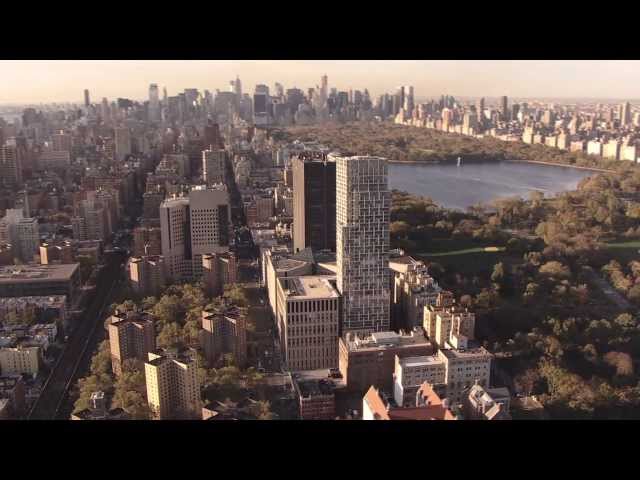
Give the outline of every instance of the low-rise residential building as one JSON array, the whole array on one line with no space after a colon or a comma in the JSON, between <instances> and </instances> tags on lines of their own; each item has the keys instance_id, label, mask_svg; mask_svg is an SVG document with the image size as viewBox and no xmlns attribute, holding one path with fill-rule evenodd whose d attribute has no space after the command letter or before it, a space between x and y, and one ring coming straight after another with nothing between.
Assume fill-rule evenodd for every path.
<instances>
[{"instance_id":1,"label":"low-rise residential building","mask_svg":"<svg viewBox=\"0 0 640 480\"><path fill-rule=\"evenodd\" d=\"M437 305L428 305L424 307L424 326L425 332L429 339L439 348L444 348L447 343L456 348L462 342L474 339L475 325L475 314L464 307L457 306L452 304L447 305L447 302L437 302Z\"/></svg>"},{"instance_id":2,"label":"low-rise residential building","mask_svg":"<svg viewBox=\"0 0 640 480\"><path fill-rule=\"evenodd\" d=\"M510 420L511 418L509 411L511 398L509 390L505 387L497 388L486 388L476 383L471 388L468 395L464 399L464 404L465 418L476 420Z\"/></svg>"},{"instance_id":3,"label":"low-rise residential building","mask_svg":"<svg viewBox=\"0 0 640 480\"><path fill-rule=\"evenodd\" d=\"M397 406L384 392L379 390L372 386L367 392L363 399L362 420L456 420L461 419L461 415L452 411L449 401L440 397L429 384L425 382L419 388L416 395L416 403L412 406Z\"/></svg>"},{"instance_id":4,"label":"low-rise residential building","mask_svg":"<svg viewBox=\"0 0 640 480\"><path fill-rule=\"evenodd\" d=\"M334 420L336 417L336 391L345 387L341 380L328 377L326 368L321 370L305 371L294 373L292 377L296 393L299 403L299 416L301 420Z\"/></svg>"},{"instance_id":5,"label":"low-rise residential building","mask_svg":"<svg viewBox=\"0 0 640 480\"><path fill-rule=\"evenodd\" d=\"M395 366L395 356L402 358L409 356L424 356L433 354L433 345L427 340L421 327L415 327L410 333L382 332L373 333L363 339L352 333L339 340L339 369L349 390L354 391L365 392L371 385L389 392L393 387L393 374Z\"/></svg>"},{"instance_id":6,"label":"low-rise residential building","mask_svg":"<svg viewBox=\"0 0 640 480\"><path fill-rule=\"evenodd\" d=\"M5 375L24 374L31 375L35 377L39 372L41 356L41 348L37 346L18 345L14 347L6 347L0 348L0 374Z\"/></svg>"},{"instance_id":7,"label":"low-rise residential building","mask_svg":"<svg viewBox=\"0 0 640 480\"><path fill-rule=\"evenodd\" d=\"M392 316L394 327L410 329L416 326L421 326L423 322L423 315L424 307L428 305L434 305L442 289L434 279L428 274L428 270L424 262L416 260L409 256L391 257L388 266L394 275Z\"/></svg>"},{"instance_id":8,"label":"low-rise residential building","mask_svg":"<svg viewBox=\"0 0 640 480\"><path fill-rule=\"evenodd\" d=\"M71 415L71 420L128 420L129 416L124 409L120 408L110 409L107 408L106 403L105 393L101 391L92 392L90 399L90 406Z\"/></svg>"},{"instance_id":9,"label":"low-rise residential building","mask_svg":"<svg viewBox=\"0 0 640 480\"><path fill-rule=\"evenodd\" d=\"M5 405L4 408L0 407L0 419L20 418L25 412L26 403L25 402L25 386L21 375L3 375L0 378L0 402L4 401Z\"/></svg>"},{"instance_id":10,"label":"low-rise residential building","mask_svg":"<svg viewBox=\"0 0 640 480\"><path fill-rule=\"evenodd\" d=\"M4 322L9 315L14 314L19 315L27 311L33 313L36 322L45 323L50 322L56 318L63 322L66 318L66 305L67 303L65 295L55 295L51 296L37 296L15 297L0 298L0 325ZM56 324L53 324L54 329Z\"/></svg>"},{"instance_id":11,"label":"low-rise residential building","mask_svg":"<svg viewBox=\"0 0 640 480\"><path fill-rule=\"evenodd\" d=\"M277 282L277 305L276 320L283 357L288 370L293 371L338 367L338 340L340 297L335 284L335 277L321 276L302 276L300 277L278 277Z\"/></svg>"},{"instance_id":12,"label":"low-rise residential building","mask_svg":"<svg viewBox=\"0 0 640 480\"><path fill-rule=\"evenodd\" d=\"M489 386L492 355L482 347L477 348L443 349L439 350L436 355L415 357L396 358L394 377L394 399L398 405L406 405L412 402L419 387L425 381L432 385L435 391L457 404L461 403L471 387L477 382L484 387Z\"/></svg>"}]
</instances>

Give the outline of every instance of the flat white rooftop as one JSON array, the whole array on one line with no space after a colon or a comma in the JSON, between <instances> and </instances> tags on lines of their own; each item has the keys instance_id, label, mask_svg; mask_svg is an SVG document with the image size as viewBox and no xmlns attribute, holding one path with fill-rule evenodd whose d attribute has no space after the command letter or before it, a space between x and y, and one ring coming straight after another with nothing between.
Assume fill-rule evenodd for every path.
<instances>
[{"instance_id":1,"label":"flat white rooftop","mask_svg":"<svg viewBox=\"0 0 640 480\"><path fill-rule=\"evenodd\" d=\"M335 277L323 276L300 276L302 277L282 278L281 281L287 281L287 290L289 298L303 299L304 298L312 299L331 298L338 298L339 294L333 285L328 281L332 279L335 280Z\"/></svg>"}]
</instances>

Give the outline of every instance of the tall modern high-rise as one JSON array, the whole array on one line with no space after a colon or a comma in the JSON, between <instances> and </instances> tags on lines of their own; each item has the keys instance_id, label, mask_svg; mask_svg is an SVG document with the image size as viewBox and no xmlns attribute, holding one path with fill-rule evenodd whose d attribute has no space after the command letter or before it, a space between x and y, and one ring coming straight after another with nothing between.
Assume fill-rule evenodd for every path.
<instances>
[{"instance_id":1,"label":"tall modern high-rise","mask_svg":"<svg viewBox=\"0 0 640 480\"><path fill-rule=\"evenodd\" d=\"M269 88L265 85L256 85L255 89L253 105L254 121L255 125L260 126L264 126L268 124L269 118Z\"/></svg>"},{"instance_id":2,"label":"tall modern high-rise","mask_svg":"<svg viewBox=\"0 0 640 480\"><path fill-rule=\"evenodd\" d=\"M502 119L502 120L506 121L509 120L508 101L508 97L506 96L502 96L501 99L501 104L500 111Z\"/></svg>"},{"instance_id":3,"label":"tall modern high-rise","mask_svg":"<svg viewBox=\"0 0 640 480\"><path fill-rule=\"evenodd\" d=\"M481 123L485 122L484 121L485 101L484 97L481 98L476 101L476 111L478 118L479 122Z\"/></svg>"},{"instance_id":4,"label":"tall modern high-rise","mask_svg":"<svg viewBox=\"0 0 640 480\"><path fill-rule=\"evenodd\" d=\"M19 152L15 146L10 145L0 146L0 184L11 186L18 186L22 184L22 169Z\"/></svg>"},{"instance_id":5,"label":"tall modern high-rise","mask_svg":"<svg viewBox=\"0 0 640 480\"><path fill-rule=\"evenodd\" d=\"M7 209L4 217L0 221L0 243L10 243L13 248L14 255L25 262L33 261L34 256L39 250L39 245L40 241L39 234L38 222L36 218L28 218L24 217L24 212L22 208Z\"/></svg>"},{"instance_id":6,"label":"tall modern high-rise","mask_svg":"<svg viewBox=\"0 0 640 480\"><path fill-rule=\"evenodd\" d=\"M117 161L124 161L126 157L132 153L131 135L129 130L130 129L126 127L114 128L115 134L115 153Z\"/></svg>"},{"instance_id":7,"label":"tall modern high-rise","mask_svg":"<svg viewBox=\"0 0 640 480\"><path fill-rule=\"evenodd\" d=\"M215 146L212 150L207 149L202 151L202 158L203 178L206 184L211 185L225 182L226 162L226 151L222 149L215 149Z\"/></svg>"},{"instance_id":8,"label":"tall modern high-rise","mask_svg":"<svg viewBox=\"0 0 640 480\"><path fill-rule=\"evenodd\" d=\"M148 106L149 120L156 122L160 120L160 111L159 92L158 85L154 83L155 84L150 84L149 91L149 102Z\"/></svg>"},{"instance_id":9,"label":"tall modern high-rise","mask_svg":"<svg viewBox=\"0 0 640 480\"><path fill-rule=\"evenodd\" d=\"M85 107L89 107L90 103L90 94L88 89L85 89L84 92L84 103Z\"/></svg>"},{"instance_id":10,"label":"tall modern high-rise","mask_svg":"<svg viewBox=\"0 0 640 480\"><path fill-rule=\"evenodd\" d=\"M405 86L404 89L405 95L404 100L403 107L405 111L408 115L412 114L415 104L414 97L414 86Z\"/></svg>"},{"instance_id":11,"label":"tall modern high-rise","mask_svg":"<svg viewBox=\"0 0 640 480\"><path fill-rule=\"evenodd\" d=\"M622 125L630 125L632 122L631 107L629 102L626 102L621 105L620 120Z\"/></svg>"},{"instance_id":12,"label":"tall modern high-rise","mask_svg":"<svg viewBox=\"0 0 640 480\"><path fill-rule=\"evenodd\" d=\"M294 251L297 252L311 246L314 250L326 249L336 251L336 162L321 154L315 156L302 154L292 160L293 182L293 207L294 211L293 234Z\"/></svg>"},{"instance_id":13,"label":"tall modern high-rise","mask_svg":"<svg viewBox=\"0 0 640 480\"><path fill-rule=\"evenodd\" d=\"M341 335L351 332L362 334L389 330L390 324L389 230L391 197L388 187L388 167L386 159L377 157L356 156L354 157L335 157L336 167L336 210L337 286L343 298Z\"/></svg>"},{"instance_id":14,"label":"tall modern high-rise","mask_svg":"<svg viewBox=\"0 0 640 480\"><path fill-rule=\"evenodd\" d=\"M199 278L203 272L202 259L203 255L214 253L221 253L229 250L229 232L230 228L229 194L224 185L217 185L209 188L198 186L194 187L187 196L170 198L164 201L160 207L160 217L162 244L162 253L165 262L167 277L169 281L193 280Z\"/></svg>"}]
</instances>

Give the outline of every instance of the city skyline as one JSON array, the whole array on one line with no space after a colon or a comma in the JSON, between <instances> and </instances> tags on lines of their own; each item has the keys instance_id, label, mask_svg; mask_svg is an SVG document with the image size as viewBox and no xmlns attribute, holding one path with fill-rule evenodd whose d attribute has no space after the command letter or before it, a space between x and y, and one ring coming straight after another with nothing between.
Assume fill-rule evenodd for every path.
<instances>
[{"instance_id":1,"label":"city skyline","mask_svg":"<svg viewBox=\"0 0 640 480\"><path fill-rule=\"evenodd\" d=\"M277 81L287 88L297 87L305 90L318 84L322 75L328 75L330 86L343 90L368 88L372 96L392 91L400 85L409 84L414 86L418 98L450 94L461 97L497 97L502 96L531 98L640 99L637 86L640 82L640 61L479 60L373 61L301 61L297 60L223 61L167 61L163 60L121 61L48 60L44 61L0 61L5 84L0 97L0 104L71 102L82 104L84 90L89 89L93 104L103 98L114 99L118 96L146 101L150 84L157 84L161 90L166 87L170 95L188 88L227 91L230 80L241 77L244 92L252 93L256 84L274 85ZM597 81L588 80L597 74Z\"/></svg>"}]
</instances>

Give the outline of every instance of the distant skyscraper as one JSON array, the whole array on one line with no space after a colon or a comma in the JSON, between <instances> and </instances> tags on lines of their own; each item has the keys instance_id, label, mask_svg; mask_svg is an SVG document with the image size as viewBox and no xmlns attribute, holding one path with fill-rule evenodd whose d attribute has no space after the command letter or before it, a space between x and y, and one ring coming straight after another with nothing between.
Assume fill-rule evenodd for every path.
<instances>
[{"instance_id":1,"label":"distant skyscraper","mask_svg":"<svg viewBox=\"0 0 640 480\"><path fill-rule=\"evenodd\" d=\"M148 108L149 116L149 120L153 122L158 122L160 119L160 111L159 92L157 84L151 84L149 88L149 104Z\"/></svg>"},{"instance_id":2,"label":"distant skyscraper","mask_svg":"<svg viewBox=\"0 0 640 480\"><path fill-rule=\"evenodd\" d=\"M269 88L265 85L256 85L254 96L253 108L254 116L254 123L258 126L264 126L268 124L269 113L268 115L269 107Z\"/></svg>"},{"instance_id":3,"label":"distant skyscraper","mask_svg":"<svg viewBox=\"0 0 640 480\"><path fill-rule=\"evenodd\" d=\"M19 152L16 146L10 145L0 146L0 184L11 186L17 186L22 184L22 169Z\"/></svg>"},{"instance_id":4,"label":"distant skyscraper","mask_svg":"<svg viewBox=\"0 0 640 480\"><path fill-rule=\"evenodd\" d=\"M507 121L509 120L508 101L508 97L506 96L502 96L501 99L501 107L500 111L502 119L502 120Z\"/></svg>"},{"instance_id":5,"label":"distant skyscraper","mask_svg":"<svg viewBox=\"0 0 640 480\"><path fill-rule=\"evenodd\" d=\"M411 115L413 111L415 103L414 100L414 86L406 86L403 87L405 94L404 100L403 107L407 115Z\"/></svg>"},{"instance_id":6,"label":"distant skyscraper","mask_svg":"<svg viewBox=\"0 0 640 480\"><path fill-rule=\"evenodd\" d=\"M211 150L207 149L207 150L202 151L202 156L203 178L208 185L219 183L224 183L225 179L226 161L226 151L222 149L215 149Z\"/></svg>"},{"instance_id":7,"label":"distant skyscraper","mask_svg":"<svg viewBox=\"0 0 640 480\"><path fill-rule=\"evenodd\" d=\"M39 245L40 241L39 234L38 222L36 218L28 218L24 217L24 212L22 208L7 209L4 217L0 221L0 243L11 243L15 256L26 262L33 261L34 256L39 250Z\"/></svg>"},{"instance_id":8,"label":"distant skyscraper","mask_svg":"<svg viewBox=\"0 0 640 480\"><path fill-rule=\"evenodd\" d=\"M311 247L317 250L328 249L332 251L336 251L336 164L334 160L320 157L316 158L307 157L305 158L294 158L292 163L293 179L293 202L294 214L293 231L294 252L300 251L307 247Z\"/></svg>"},{"instance_id":9,"label":"distant skyscraper","mask_svg":"<svg viewBox=\"0 0 640 480\"><path fill-rule=\"evenodd\" d=\"M336 157L336 214L337 286L343 298L342 323L342 335L349 332L365 333L389 330L390 322L389 231L390 211L390 193L388 187L388 168L386 159L377 157L355 156L357 157Z\"/></svg>"},{"instance_id":10,"label":"distant skyscraper","mask_svg":"<svg viewBox=\"0 0 640 480\"><path fill-rule=\"evenodd\" d=\"M632 122L631 107L629 102L626 102L621 105L620 120L622 125L630 125Z\"/></svg>"},{"instance_id":11,"label":"distant skyscraper","mask_svg":"<svg viewBox=\"0 0 640 480\"><path fill-rule=\"evenodd\" d=\"M122 127L118 128L115 128L115 153L117 161L123 161L126 157L132 153L131 138L129 129L126 127Z\"/></svg>"},{"instance_id":12,"label":"distant skyscraper","mask_svg":"<svg viewBox=\"0 0 640 480\"><path fill-rule=\"evenodd\" d=\"M89 107L90 103L90 96L89 91L90 90L86 89L84 91L84 103L85 107Z\"/></svg>"},{"instance_id":13,"label":"distant skyscraper","mask_svg":"<svg viewBox=\"0 0 640 480\"><path fill-rule=\"evenodd\" d=\"M234 94L235 92L237 98L240 99L242 98L242 88L241 81L239 78L239 76L237 76L235 81L235 85Z\"/></svg>"}]
</instances>

